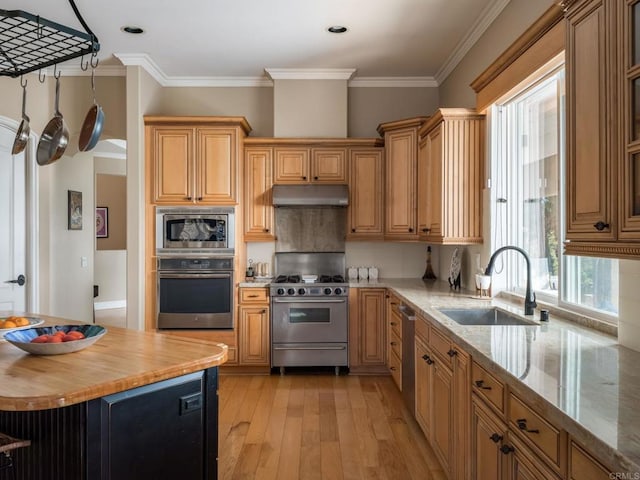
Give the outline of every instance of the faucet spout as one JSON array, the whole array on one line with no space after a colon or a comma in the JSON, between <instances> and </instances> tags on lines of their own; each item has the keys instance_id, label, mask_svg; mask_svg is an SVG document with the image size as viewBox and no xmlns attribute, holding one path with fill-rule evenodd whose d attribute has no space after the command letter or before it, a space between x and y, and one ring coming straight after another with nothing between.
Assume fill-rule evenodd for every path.
<instances>
[{"instance_id":1,"label":"faucet spout","mask_svg":"<svg viewBox=\"0 0 640 480\"><path fill-rule=\"evenodd\" d=\"M485 275L491 275L493 270L496 258L505 250L513 250L522 254L525 260L527 269L527 280L524 307L524 315L534 315L534 310L537 306L535 294L532 290L531 271L531 263L528 254L521 248L514 246L505 246L496 250L492 255L485 271Z\"/></svg>"}]
</instances>

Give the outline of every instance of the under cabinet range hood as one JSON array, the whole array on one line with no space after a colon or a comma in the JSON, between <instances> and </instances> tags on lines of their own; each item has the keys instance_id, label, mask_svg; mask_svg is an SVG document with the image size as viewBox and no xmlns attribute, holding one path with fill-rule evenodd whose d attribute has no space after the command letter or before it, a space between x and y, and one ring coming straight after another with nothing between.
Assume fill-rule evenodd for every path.
<instances>
[{"instance_id":1,"label":"under cabinet range hood","mask_svg":"<svg viewBox=\"0 0 640 480\"><path fill-rule=\"evenodd\" d=\"M346 207L348 206L349 193L347 185L310 184L312 185L274 185L272 191L272 202L274 206L279 207L310 206L323 206Z\"/></svg>"}]
</instances>

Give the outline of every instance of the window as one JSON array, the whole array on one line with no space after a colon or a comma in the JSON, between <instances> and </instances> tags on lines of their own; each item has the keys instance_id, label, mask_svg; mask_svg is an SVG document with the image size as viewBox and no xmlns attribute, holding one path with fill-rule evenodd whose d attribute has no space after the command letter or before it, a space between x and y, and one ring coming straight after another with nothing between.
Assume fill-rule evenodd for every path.
<instances>
[{"instance_id":1,"label":"window","mask_svg":"<svg viewBox=\"0 0 640 480\"><path fill-rule=\"evenodd\" d=\"M562 251L564 226L563 188L564 184L564 70L560 66L509 99L493 106L491 112L493 156L492 161L492 251L504 245L516 245L528 252L532 266L532 285L540 299L579 310L587 310L610 321L618 313L618 260L565 256ZM497 259L495 273L505 272L493 280L498 288L523 292L526 285L526 271L524 259L516 253L505 252Z\"/></svg>"}]
</instances>

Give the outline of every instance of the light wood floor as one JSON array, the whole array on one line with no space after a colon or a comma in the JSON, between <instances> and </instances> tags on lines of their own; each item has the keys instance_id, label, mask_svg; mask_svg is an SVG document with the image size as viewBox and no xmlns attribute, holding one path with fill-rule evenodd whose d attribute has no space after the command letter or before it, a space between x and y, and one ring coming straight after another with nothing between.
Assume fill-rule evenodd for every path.
<instances>
[{"instance_id":1,"label":"light wood floor","mask_svg":"<svg viewBox=\"0 0 640 480\"><path fill-rule=\"evenodd\" d=\"M401 395L390 377L366 376L302 375L289 374L264 376L221 375L219 391L219 476L220 480L237 479L279 480L292 479L337 479L442 480L446 478L432 450L415 421L402 402Z\"/></svg>"}]
</instances>

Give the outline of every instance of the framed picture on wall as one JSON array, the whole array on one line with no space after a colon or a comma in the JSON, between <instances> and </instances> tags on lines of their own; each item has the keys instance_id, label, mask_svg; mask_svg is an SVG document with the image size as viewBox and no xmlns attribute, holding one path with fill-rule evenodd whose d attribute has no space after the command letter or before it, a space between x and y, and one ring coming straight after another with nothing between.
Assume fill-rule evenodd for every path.
<instances>
[{"instance_id":1,"label":"framed picture on wall","mask_svg":"<svg viewBox=\"0 0 640 480\"><path fill-rule=\"evenodd\" d=\"M108 207L96 207L96 238L104 238L108 237Z\"/></svg>"},{"instance_id":2,"label":"framed picture on wall","mask_svg":"<svg viewBox=\"0 0 640 480\"><path fill-rule=\"evenodd\" d=\"M82 192L68 190L68 230L82 230L83 226L82 221Z\"/></svg>"}]
</instances>

